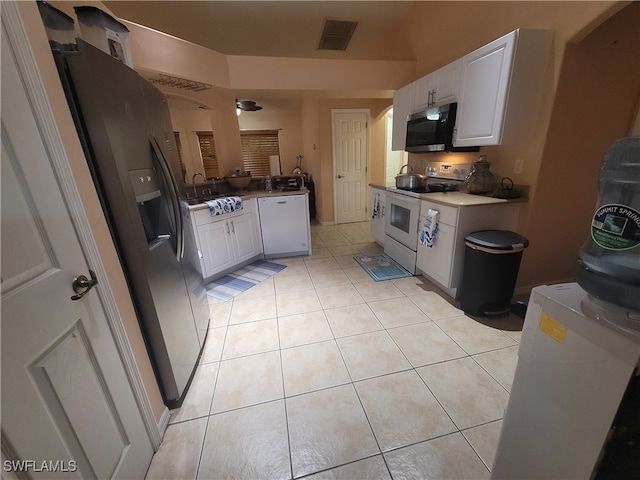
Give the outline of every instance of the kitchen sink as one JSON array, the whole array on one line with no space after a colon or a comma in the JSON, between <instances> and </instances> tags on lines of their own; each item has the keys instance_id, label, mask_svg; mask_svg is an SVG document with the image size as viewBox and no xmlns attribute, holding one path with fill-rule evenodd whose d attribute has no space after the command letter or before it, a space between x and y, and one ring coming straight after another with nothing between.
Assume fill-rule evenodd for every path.
<instances>
[{"instance_id":1,"label":"kitchen sink","mask_svg":"<svg viewBox=\"0 0 640 480\"><path fill-rule=\"evenodd\" d=\"M211 200L234 196L239 197L243 197L249 194L247 191L243 192L219 193L209 195L199 196L187 198L186 201L188 205L197 205L205 202Z\"/></svg>"},{"instance_id":2,"label":"kitchen sink","mask_svg":"<svg viewBox=\"0 0 640 480\"><path fill-rule=\"evenodd\" d=\"M229 196L228 194L214 194L216 195L211 195L194 197L187 199L186 202L190 205L195 205L199 204L204 203L207 201L222 198Z\"/></svg>"}]
</instances>

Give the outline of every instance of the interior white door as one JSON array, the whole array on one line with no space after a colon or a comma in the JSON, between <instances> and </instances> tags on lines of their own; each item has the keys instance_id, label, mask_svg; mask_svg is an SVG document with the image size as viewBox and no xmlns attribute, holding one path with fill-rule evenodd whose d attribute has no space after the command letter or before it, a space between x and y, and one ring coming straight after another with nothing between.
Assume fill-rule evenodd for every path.
<instances>
[{"instance_id":1,"label":"interior white door","mask_svg":"<svg viewBox=\"0 0 640 480\"><path fill-rule=\"evenodd\" d=\"M367 217L367 177L368 155L368 111L333 111L332 115L333 135L334 167L334 183L336 224L366 221Z\"/></svg>"},{"instance_id":2,"label":"interior white door","mask_svg":"<svg viewBox=\"0 0 640 480\"><path fill-rule=\"evenodd\" d=\"M1 208L2 374L2 447L4 471L21 472L17 477L34 478L143 478L153 453L152 445L102 306L96 292L98 285L78 300L72 300L74 278L82 274L89 277L89 269L66 202L48 145L41 132L51 132L51 126L43 124L34 113L34 99L14 55L14 44L8 39L4 4L2 30Z\"/></svg>"}]
</instances>

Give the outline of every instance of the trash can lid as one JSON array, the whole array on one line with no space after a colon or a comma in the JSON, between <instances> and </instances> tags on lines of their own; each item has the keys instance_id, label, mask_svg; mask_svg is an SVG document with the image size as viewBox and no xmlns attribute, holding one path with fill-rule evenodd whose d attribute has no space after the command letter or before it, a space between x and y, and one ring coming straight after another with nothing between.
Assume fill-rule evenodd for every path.
<instances>
[{"instance_id":1,"label":"trash can lid","mask_svg":"<svg viewBox=\"0 0 640 480\"><path fill-rule=\"evenodd\" d=\"M477 245L498 250L513 250L528 247L529 243L528 239L514 232L506 230L485 230L473 232L465 237L465 241Z\"/></svg>"}]
</instances>

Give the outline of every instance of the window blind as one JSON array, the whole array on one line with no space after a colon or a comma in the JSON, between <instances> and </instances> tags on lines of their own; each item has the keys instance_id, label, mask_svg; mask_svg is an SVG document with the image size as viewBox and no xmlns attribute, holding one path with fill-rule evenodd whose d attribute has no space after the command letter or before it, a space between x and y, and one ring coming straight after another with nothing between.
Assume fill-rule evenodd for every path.
<instances>
[{"instance_id":1,"label":"window blind","mask_svg":"<svg viewBox=\"0 0 640 480\"><path fill-rule=\"evenodd\" d=\"M205 175L207 179L215 177L221 177L215 149L214 137L212 132L202 131L197 132Z\"/></svg>"},{"instance_id":2,"label":"window blind","mask_svg":"<svg viewBox=\"0 0 640 480\"><path fill-rule=\"evenodd\" d=\"M250 171L252 176L266 176L270 175L270 166L269 157L272 155L279 155L279 142L277 130L262 130L258 131L241 131L241 145L245 171Z\"/></svg>"}]
</instances>

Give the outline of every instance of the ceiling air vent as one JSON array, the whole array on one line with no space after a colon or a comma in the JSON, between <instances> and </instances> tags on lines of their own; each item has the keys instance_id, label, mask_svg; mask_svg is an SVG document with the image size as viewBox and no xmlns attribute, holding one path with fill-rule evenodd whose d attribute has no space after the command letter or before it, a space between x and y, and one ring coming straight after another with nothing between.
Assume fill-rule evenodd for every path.
<instances>
[{"instance_id":1,"label":"ceiling air vent","mask_svg":"<svg viewBox=\"0 0 640 480\"><path fill-rule=\"evenodd\" d=\"M352 37L358 22L341 20L325 19L322 33L318 47L318 50L332 50L345 51Z\"/></svg>"},{"instance_id":2,"label":"ceiling air vent","mask_svg":"<svg viewBox=\"0 0 640 480\"><path fill-rule=\"evenodd\" d=\"M165 74L159 74L157 75L148 77L147 80L153 84L166 86L198 92L212 88L212 85L196 81L186 79Z\"/></svg>"}]
</instances>

